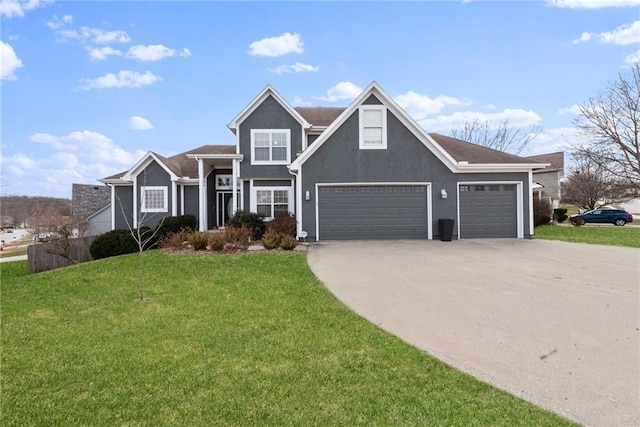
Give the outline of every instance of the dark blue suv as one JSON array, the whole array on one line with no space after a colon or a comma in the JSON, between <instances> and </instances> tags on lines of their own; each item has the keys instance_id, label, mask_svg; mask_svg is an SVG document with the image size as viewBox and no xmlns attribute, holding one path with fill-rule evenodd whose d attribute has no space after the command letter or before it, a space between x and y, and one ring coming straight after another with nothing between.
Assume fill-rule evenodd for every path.
<instances>
[{"instance_id":1,"label":"dark blue suv","mask_svg":"<svg viewBox=\"0 0 640 427\"><path fill-rule=\"evenodd\" d=\"M570 217L570 222L574 225L579 226L588 223L611 223L617 226L623 226L628 222L633 222L633 216L625 210L608 207L599 207L599 208L581 213Z\"/></svg>"}]
</instances>

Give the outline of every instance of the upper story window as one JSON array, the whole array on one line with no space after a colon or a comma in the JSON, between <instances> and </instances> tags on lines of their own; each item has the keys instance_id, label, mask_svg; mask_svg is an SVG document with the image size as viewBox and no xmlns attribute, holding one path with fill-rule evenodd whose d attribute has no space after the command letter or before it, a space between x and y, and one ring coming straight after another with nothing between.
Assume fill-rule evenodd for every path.
<instances>
[{"instance_id":1,"label":"upper story window","mask_svg":"<svg viewBox=\"0 0 640 427\"><path fill-rule=\"evenodd\" d=\"M168 189L164 186L141 186L141 212L168 212Z\"/></svg>"},{"instance_id":2,"label":"upper story window","mask_svg":"<svg viewBox=\"0 0 640 427\"><path fill-rule=\"evenodd\" d=\"M274 164L285 165L291 163L291 141L289 129L251 129L251 149L252 151L251 164Z\"/></svg>"},{"instance_id":3,"label":"upper story window","mask_svg":"<svg viewBox=\"0 0 640 427\"><path fill-rule=\"evenodd\" d=\"M381 105L362 105L359 109L359 121L360 125L359 134L359 149L387 149L387 137L386 108Z\"/></svg>"}]
</instances>

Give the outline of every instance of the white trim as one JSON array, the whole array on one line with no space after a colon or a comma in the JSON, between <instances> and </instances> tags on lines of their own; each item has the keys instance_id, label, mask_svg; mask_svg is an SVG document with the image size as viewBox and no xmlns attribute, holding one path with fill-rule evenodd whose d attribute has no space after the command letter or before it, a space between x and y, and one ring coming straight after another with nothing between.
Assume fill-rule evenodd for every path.
<instances>
[{"instance_id":1,"label":"white trim","mask_svg":"<svg viewBox=\"0 0 640 427\"><path fill-rule=\"evenodd\" d=\"M176 180L171 182L172 188L171 192L172 196L172 216L177 216L178 209L177 198L177 184Z\"/></svg>"},{"instance_id":2,"label":"white trim","mask_svg":"<svg viewBox=\"0 0 640 427\"><path fill-rule=\"evenodd\" d=\"M387 109L384 105L376 104L364 104L359 106L358 110L359 112L359 149L364 150L374 150L387 149ZM381 145L367 145L364 141L364 128L365 130L364 121L364 112L369 110L370 111L380 111L381 115Z\"/></svg>"},{"instance_id":3,"label":"white trim","mask_svg":"<svg viewBox=\"0 0 640 427\"><path fill-rule=\"evenodd\" d=\"M139 189L137 183L137 175L133 177L133 219L132 217L133 228L137 228L138 224L138 195Z\"/></svg>"},{"instance_id":4,"label":"white trim","mask_svg":"<svg viewBox=\"0 0 640 427\"><path fill-rule=\"evenodd\" d=\"M226 126L235 133L238 128L243 121L247 117L271 95L304 129L310 128L310 124L283 98L280 95L271 85L267 85L231 122Z\"/></svg>"},{"instance_id":5,"label":"white trim","mask_svg":"<svg viewBox=\"0 0 640 427\"><path fill-rule=\"evenodd\" d=\"M294 213L295 207L293 180L289 180L291 185L287 186L254 186L254 180L251 180L250 183L251 188L250 193L250 212L257 212L257 191L261 190L272 191L287 191L288 205L288 212ZM273 217L265 217L266 222L274 218ZM272 200L272 208L273 206L273 198Z\"/></svg>"},{"instance_id":6,"label":"white trim","mask_svg":"<svg viewBox=\"0 0 640 427\"><path fill-rule=\"evenodd\" d=\"M529 171L528 176L529 195L528 199L529 205L529 225L530 235L533 237L535 233L534 221L533 202L533 193L532 189L533 177L533 171ZM560 189L560 184L557 188Z\"/></svg>"},{"instance_id":7,"label":"white trim","mask_svg":"<svg viewBox=\"0 0 640 427\"><path fill-rule=\"evenodd\" d=\"M178 178L157 156L154 152L150 151L142 157L134 166L123 175L122 180L128 181L132 180L132 176L137 176L154 161L159 164L162 169L169 175L171 180L178 180Z\"/></svg>"},{"instance_id":8,"label":"white trim","mask_svg":"<svg viewBox=\"0 0 640 427\"><path fill-rule=\"evenodd\" d=\"M291 163L291 129L251 129L250 132L251 165L287 165ZM255 160L255 133L269 133L269 160ZM287 138L286 147L286 160L272 160L273 152L272 137L274 133L285 133Z\"/></svg>"},{"instance_id":9,"label":"white trim","mask_svg":"<svg viewBox=\"0 0 640 427\"><path fill-rule=\"evenodd\" d=\"M239 178L237 168L238 170L238 162L235 158L232 162L232 204L233 206L232 215L235 215L238 207L237 201L238 186L238 182Z\"/></svg>"},{"instance_id":10,"label":"white trim","mask_svg":"<svg viewBox=\"0 0 640 427\"><path fill-rule=\"evenodd\" d=\"M524 238L523 196L523 181L463 181L457 182L457 186L456 190L457 196L457 223L458 239L465 238L461 235L460 228L461 230L460 211L460 185L516 185L516 195L517 235L516 237L521 239Z\"/></svg>"},{"instance_id":11,"label":"white trim","mask_svg":"<svg viewBox=\"0 0 640 427\"><path fill-rule=\"evenodd\" d=\"M116 220L116 211L117 205L116 192L115 190L116 186L115 185L111 185L111 230L115 230Z\"/></svg>"},{"instance_id":12,"label":"white trim","mask_svg":"<svg viewBox=\"0 0 640 427\"><path fill-rule=\"evenodd\" d=\"M295 179L296 194L295 205L295 212L297 223L296 229L297 237L300 238L302 230L303 209L302 206L305 200L303 199L302 178L302 170L298 171L300 172L294 173Z\"/></svg>"},{"instance_id":13,"label":"white trim","mask_svg":"<svg viewBox=\"0 0 640 427\"><path fill-rule=\"evenodd\" d=\"M181 195L180 200L181 198L181 203L180 214L183 215L184 215L185 209L185 203L184 196L185 186L184 184L180 186L181 190L180 189Z\"/></svg>"},{"instance_id":14,"label":"white trim","mask_svg":"<svg viewBox=\"0 0 640 427\"><path fill-rule=\"evenodd\" d=\"M140 213L152 213L167 212L169 211L168 202L168 186L140 186L140 193L141 194L140 201ZM163 203L162 207L156 208L145 208L146 194L144 193L148 190L153 191L162 191Z\"/></svg>"},{"instance_id":15,"label":"white trim","mask_svg":"<svg viewBox=\"0 0 640 427\"><path fill-rule=\"evenodd\" d=\"M198 184L199 192L199 231L206 231L206 178L204 170L204 161L202 158L198 158L198 168L199 186Z\"/></svg>"},{"instance_id":16,"label":"white trim","mask_svg":"<svg viewBox=\"0 0 640 427\"><path fill-rule=\"evenodd\" d=\"M424 186L428 189L426 190L427 208L427 239L432 241L433 235L433 230L432 207L433 203L432 196L432 182L334 182L329 183L315 183L315 237L316 241L320 241L319 220L319 187L345 186L354 187L379 186Z\"/></svg>"}]
</instances>

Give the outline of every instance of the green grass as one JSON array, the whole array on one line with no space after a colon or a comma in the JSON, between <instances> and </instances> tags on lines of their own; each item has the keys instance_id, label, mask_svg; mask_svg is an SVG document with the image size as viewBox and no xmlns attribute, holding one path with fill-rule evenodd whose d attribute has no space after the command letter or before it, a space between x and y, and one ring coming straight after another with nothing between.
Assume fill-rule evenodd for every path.
<instances>
[{"instance_id":1,"label":"green grass","mask_svg":"<svg viewBox=\"0 0 640 427\"><path fill-rule=\"evenodd\" d=\"M225 256L169 255L156 250L146 254L147 303L136 302L138 254L117 257L34 275L26 276L26 262L1 263L2 308L1 425L132 425L149 426L172 425L346 426L357 425L543 426L570 425L568 421L450 368L353 314L318 282L307 267L304 254L252 254Z\"/></svg>"},{"instance_id":2,"label":"green grass","mask_svg":"<svg viewBox=\"0 0 640 427\"><path fill-rule=\"evenodd\" d=\"M542 239L567 241L568 242L620 246L640 248L640 228L628 226L621 227L607 226L593 226L589 225L578 227L571 226L543 225L535 228L535 237Z\"/></svg>"}]
</instances>

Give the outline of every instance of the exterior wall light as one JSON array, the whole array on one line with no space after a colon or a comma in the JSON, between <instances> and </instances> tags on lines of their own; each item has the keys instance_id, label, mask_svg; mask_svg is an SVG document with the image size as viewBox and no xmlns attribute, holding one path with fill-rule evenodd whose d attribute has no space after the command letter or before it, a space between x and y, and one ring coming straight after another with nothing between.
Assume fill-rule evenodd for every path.
<instances>
[{"instance_id":1,"label":"exterior wall light","mask_svg":"<svg viewBox=\"0 0 640 427\"><path fill-rule=\"evenodd\" d=\"M310 200L310 195L309 191L306 191L305 196L305 200L308 201Z\"/></svg>"},{"instance_id":2,"label":"exterior wall light","mask_svg":"<svg viewBox=\"0 0 640 427\"><path fill-rule=\"evenodd\" d=\"M445 189L442 189L440 195L441 193L441 198L443 199L447 199L447 193Z\"/></svg>"}]
</instances>

